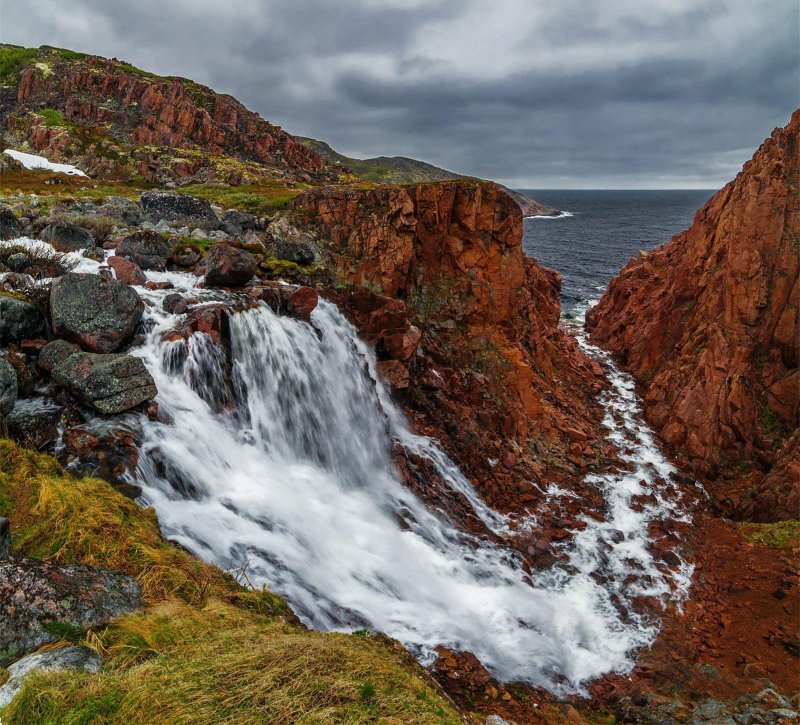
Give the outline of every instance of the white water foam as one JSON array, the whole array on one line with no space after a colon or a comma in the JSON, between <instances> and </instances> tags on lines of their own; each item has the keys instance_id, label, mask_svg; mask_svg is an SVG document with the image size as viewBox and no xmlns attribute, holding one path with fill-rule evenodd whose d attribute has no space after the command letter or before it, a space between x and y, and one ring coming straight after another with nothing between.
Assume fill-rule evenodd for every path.
<instances>
[{"instance_id":1,"label":"white water foam","mask_svg":"<svg viewBox=\"0 0 800 725\"><path fill-rule=\"evenodd\" d=\"M557 215L534 215L523 217L526 219L557 219L566 218L574 216L574 214L568 211L561 210Z\"/></svg>"},{"instance_id":2,"label":"white water foam","mask_svg":"<svg viewBox=\"0 0 800 725\"><path fill-rule=\"evenodd\" d=\"M156 508L165 533L202 557L228 569L245 565L249 579L283 594L306 624L319 629L349 630L367 625L399 639L426 662L437 644L473 652L499 679L526 680L558 690L574 690L605 671L630 669L634 651L651 643L658 622L634 611L630 601L637 595L666 600L684 586L682 575L663 572L647 551L649 521L678 515L666 489L653 505L637 513L627 505L642 479L655 485L658 474L669 474L654 445L643 450L634 473L593 480L610 504L606 523L588 521L567 551L568 563L530 577L514 552L463 532L444 515L430 510L402 485L389 454L394 440L433 462L443 480L466 497L489 530L510 531L507 519L489 508L435 442L410 432L376 374L374 356L334 306L323 301L313 313L311 325L273 314L266 306L231 316L232 382L226 382L224 355L202 335L194 335L185 351L181 342L163 342L160 335L176 321L153 306L150 315L154 326L139 353L156 379L161 409L169 422L145 422L139 477L145 500Z\"/></svg>"},{"instance_id":3,"label":"white water foam","mask_svg":"<svg viewBox=\"0 0 800 725\"><path fill-rule=\"evenodd\" d=\"M630 468L586 479L604 496L608 512L603 523L589 518L564 549L566 562L529 575L515 551L463 531L443 513L430 509L403 485L390 457L395 442L431 462L444 483L465 497L487 529L508 536L537 524L534 519L516 523L489 508L436 442L411 432L376 372L374 355L334 306L322 301L312 315L312 324L277 316L265 306L230 315L230 356L202 333L185 342L166 342L161 335L180 323L180 317L163 312L160 301L173 290L137 289L146 301L147 340L132 353L141 356L157 383L161 421L138 417L142 441L136 483L143 487L143 502L154 506L165 535L225 569L245 567L249 580L284 595L305 624L319 629L346 631L366 626L400 639L424 662L431 662L435 645L471 651L501 680L525 680L561 692L578 692L590 680L609 671L629 671L636 652L651 643L658 629L658 618L636 612L632 600L640 595L660 604L683 597L691 570L687 563L669 571L648 550L650 522L684 518L668 465L641 420L632 381L603 358L611 373L612 390L603 397L610 440L619 447ZM149 279L169 282L202 303L227 296L220 291L195 289L192 274L147 272ZM649 504L637 509L631 498L640 493L654 494ZM604 354L580 342L595 357Z\"/></svg>"}]
</instances>

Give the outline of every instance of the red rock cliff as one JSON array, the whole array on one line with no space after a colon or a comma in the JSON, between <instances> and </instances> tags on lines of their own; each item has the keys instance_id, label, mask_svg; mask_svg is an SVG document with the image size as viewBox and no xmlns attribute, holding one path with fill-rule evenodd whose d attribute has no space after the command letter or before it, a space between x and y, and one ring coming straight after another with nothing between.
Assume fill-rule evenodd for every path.
<instances>
[{"instance_id":1,"label":"red rock cliff","mask_svg":"<svg viewBox=\"0 0 800 725\"><path fill-rule=\"evenodd\" d=\"M410 378L406 395L407 410L418 425L448 442L460 465L470 472L487 498L503 508L516 508L531 495L531 483L547 475L579 473L599 454L598 414L592 397L600 385L601 370L581 353L573 339L558 327L560 276L525 256L521 247L522 217L518 205L494 183L460 180L364 190L320 188L301 194L294 202L295 219L315 230L340 278L353 285L355 301L351 304L357 324L370 340L375 301L364 304L365 287L377 298L401 300L411 323L423 331L418 355L405 362ZM490 468L487 459L496 459L504 463Z\"/></svg>"},{"instance_id":2,"label":"red rock cliff","mask_svg":"<svg viewBox=\"0 0 800 725\"><path fill-rule=\"evenodd\" d=\"M195 173L208 161L201 156L188 158L168 167L163 156L180 156L174 150L199 151L204 155L232 157L243 162L251 162L279 170L290 180L330 180L336 176L321 156L278 127L269 123L233 98L186 79L154 76L122 63L95 56L67 56L58 50L42 48L36 63L22 70L17 85L17 106L7 114L6 127L11 130L24 128L29 141L36 150L59 150L70 135L85 143L107 135L117 144L134 146L123 150L134 157L140 173L149 181L166 181L171 173L176 178ZM60 112L67 123L85 126L76 132L71 128L53 128L24 113L50 108ZM112 168L115 153L99 153ZM172 151L166 152L156 150L165 147Z\"/></svg>"},{"instance_id":3,"label":"red rock cliff","mask_svg":"<svg viewBox=\"0 0 800 725\"><path fill-rule=\"evenodd\" d=\"M736 177L697 212L692 226L649 254L642 253L627 264L586 319L593 338L618 355L646 389L646 412L665 441L686 456L690 468L704 476L752 465L766 473L782 455L796 456L797 445L784 444L796 427L800 402L800 342L798 324L800 249L800 109L785 128L775 130ZM783 479L775 516L798 515L798 482Z\"/></svg>"}]
</instances>

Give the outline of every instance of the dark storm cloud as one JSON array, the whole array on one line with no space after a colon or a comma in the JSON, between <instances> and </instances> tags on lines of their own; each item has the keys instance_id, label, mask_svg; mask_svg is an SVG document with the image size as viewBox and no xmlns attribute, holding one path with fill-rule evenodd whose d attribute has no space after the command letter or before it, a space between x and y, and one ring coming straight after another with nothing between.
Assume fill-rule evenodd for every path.
<instances>
[{"instance_id":1,"label":"dark storm cloud","mask_svg":"<svg viewBox=\"0 0 800 725\"><path fill-rule=\"evenodd\" d=\"M562 0L311 0L189 0L118 2L99 0L0 0L0 41L29 45L49 44L121 58L156 72L190 77L236 97L292 132L324 139L343 152L363 156L383 154L415 156L463 173L504 180L520 186L620 187L719 186L732 176L774 126L783 124L800 101L799 10L796 0Z\"/></svg>"}]
</instances>

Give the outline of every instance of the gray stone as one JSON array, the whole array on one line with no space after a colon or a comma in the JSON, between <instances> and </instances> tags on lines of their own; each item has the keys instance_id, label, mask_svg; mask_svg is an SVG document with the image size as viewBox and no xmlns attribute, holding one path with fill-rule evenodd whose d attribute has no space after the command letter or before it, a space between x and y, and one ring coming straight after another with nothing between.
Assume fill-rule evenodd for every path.
<instances>
[{"instance_id":1,"label":"gray stone","mask_svg":"<svg viewBox=\"0 0 800 725\"><path fill-rule=\"evenodd\" d=\"M73 646L60 649L27 655L8 667L8 680L0 689L0 708L7 706L23 687L26 678L32 674L70 669L75 669L90 673L97 673L102 668L102 659L95 651L83 646Z\"/></svg>"},{"instance_id":2,"label":"gray stone","mask_svg":"<svg viewBox=\"0 0 800 725\"><path fill-rule=\"evenodd\" d=\"M18 387L17 374L15 369L8 361L0 359L0 417L4 417L8 415L14 407L17 399L18 391Z\"/></svg>"},{"instance_id":3,"label":"gray stone","mask_svg":"<svg viewBox=\"0 0 800 725\"><path fill-rule=\"evenodd\" d=\"M93 352L108 353L118 350L134 333L143 315L144 305L137 292L131 287L117 280L104 278L97 275L70 273L53 281L50 296L50 310L54 334L58 337L74 342Z\"/></svg>"},{"instance_id":4,"label":"gray stone","mask_svg":"<svg viewBox=\"0 0 800 725\"><path fill-rule=\"evenodd\" d=\"M41 349L39 366L49 371L52 380L68 391L80 402L105 415L111 415L121 413L156 397L157 391L154 380L140 358L119 354L97 354L68 349L61 341L55 341Z\"/></svg>"},{"instance_id":5,"label":"gray stone","mask_svg":"<svg viewBox=\"0 0 800 725\"><path fill-rule=\"evenodd\" d=\"M21 228L20 222L17 219L11 210L7 208L0 209L0 240L14 239L20 236Z\"/></svg>"},{"instance_id":6,"label":"gray stone","mask_svg":"<svg viewBox=\"0 0 800 725\"><path fill-rule=\"evenodd\" d=\"M11 553L11 543L10 524L7 518L3 517L0 517L0 559L7 559Z\"/></svg>"},{"instance_id":7,"label":"gray stone","mask_svg":"<svg viewBox=\"0 0 800 725\"><path fill-rule=\"evenodd\" d=\"M164 219L172 221L180 219L206 220L216 222L217 219L208 201L197 197L166 191L149 191L143 193L141 197L141 206L144 213L151 219L158 220Z\"/></svg>"},{"instance_id":8,"label":"gray stone","mask_svg":"<svg viewBox=\"0 0 800 725\"><path fill-rule=\"evenodd\" d=\"M95 238L89 231L72 223L59 221L55 221L47 225L39 235L39 238L50 243L56 249L63 252L75 251L96 246Z\"/></svg>"},{"instance_id":9,"label":"gray stone","mask_svg":"<svg viewBox=\"0 0 800 725\"><path fill-rule=\"evenodd\" d=\"M0 561L0 665L4 666L44 644L62 639L66 632L75 632L107 624L111 619L141 607L142 602L139 584L130 577L103 569L77 564L60 565L35 559L11 557Z\"/></svg>"},{"instance_id":10,"label":"gray stone","mask_svg":"<svg viewBox=\"0 0 800 725\"><path fill-rule=\"evenodd\" d=\"M45 317L38 307L27 301L13 297L0 294L0 343L19 342L24 339L33 339L45 336Z\"/></svg>"},{"instance_id":11,"label":"gray stone","mask_svg":"<svg viewBox=\"0 0 800 725\"><path fill-rule=\"evenodd\" d=\"M149 269L163 271L171 254L172 245L153 229L144 229L125 237L116 249L116 254L132 261L145 271Z\"/></svg>"},{"instance_id":12,"label":"gray stone","mask_svg":"<svg viewBox=\"0 0 800 725\"><path fill-rule=\"evenodd\" d=\"M249 230L256 230L258 223L258 219L254 215L236 210L227 210L224 215L222 221L223 229L232 236L238 236Z\"/></svg>"},{"instance_id":13,"label":"gray stone","mask_svg":"<svg viewBox=\"0 0 800 725\"><path fill-rule=\"evenodd\" d=\"M32 261L29 255L23 252L17 252L12 254L7 258L6 263L8 267L15 271L22 271L31 265Z\"/></svg>"}]
</instances>

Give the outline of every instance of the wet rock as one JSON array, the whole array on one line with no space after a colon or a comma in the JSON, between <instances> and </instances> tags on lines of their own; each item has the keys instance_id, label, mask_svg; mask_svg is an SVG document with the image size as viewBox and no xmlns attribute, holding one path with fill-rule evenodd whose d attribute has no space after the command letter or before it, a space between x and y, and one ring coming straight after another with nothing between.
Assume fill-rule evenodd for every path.
<instances>
[{"instance_id":1,"label":"wet rock","mask_svg":"<svg viewBox=\"0 0 800 725\"><path fill-rule=\"evenodd\" d=\"M144 273L136 263L130 260L120 256L112 256L108 258L107 263L115 272L117 279L126 284L140 286L145 284L147 279Z\"/></svg>"},{"instance_id":2,"label":"wet rock","mask_svg":"<svg viewBox=\"0 0 800 725\"><path fill-rule=\"evenodd\" d=\"M407 368L402 362L395 360L386 360L378 363L377 366L378 371L384 379L390 386L393 391L400 391L409 388L409 373Z\"/></svg>"},{"instance_id":3,"label":"wet rock","mask_svg":"<svg viewBox=\"0 0 800 725\"><path fill-rule=\"evenodd\" d=\"M6 259L6 263L9 268L14 271L20 272L31 266L32 262L31 257L27 254L23 252L19 252L12 254Z\"/></svg>"},{"instance_id":4,"label":"wet rock","mask_svg":"<svg viewBox=\"0 0 800 725\"><path fill-rule=\"evenodd\" d=\"M21 444L27 447L39 450L51 447L57 441L61 407L42 398L19 399L14 408L4 421L8 435Z\"/></svg>"},{"instance_id":5,"label":"wet rock","mask_svg":"<svg viewBox=\"0 0 800 725\"><path fill-rule=\"evenodd\" d=\"M119 354L94 354L65 348L62 341L56 341L43 348L39 361L40 367L49 368L52 379L69 392L79 401L106 415L118 414L156 397L157 390L153 379L140 358Z\"/></svg>"},{"instance_id":6,"label":"wet rock","mask_svg":"<svg viewBox=\"0 0 800 725\"><path fill-rule=\"evenodd\" d=\"M164 271L172 250L170 243L155 231L145 229L136 232L124 238L115 251L117 255L128 259L135 263L143 270L155 270Z\"/></svg>"},{"instance_id":7,"label":"wet rock","mask_svg":"<svg viewBox=\"0 0 800 725\"><path fill-rule=\"evenodd\" d=\"M90 351L102 353L114 352L132 337L142 317L144 304L134 289L120 281L104 279L96 275L71 273L54 280L50 295L50 309L54 335L79 344Z\"/></svg>"},{"instance_id":8,"label":"wet rock","mask_svg":"<svg viewBox=\"0 0 800 725\"><path fill-rule=\"evenodd\" d=\"M216 222L217 219L208 201L197 197L164 191L149 191L142 194L141 199L141 206L144 213L150 218L156 220L167 220L171 221L184 219L203 220Z\"/></svg>"},{"instance_id":9,"label":"wet rock","mask_svg":"<svg viewBox=\"0 0 800 725\"><path fill-rule=\"evenodd\" d=\"M211 247L206 258L206 265L205 280L207 285L216 286L236 287L241 286L253 278L257 266L255 257L248 252L224 243L220 243Z\"/></svg>"},{"instance_id":10,"label":"wet rock","mask_svg":"<svg viewBox=\"0 0 800 725\"><path fill-rule=\"evenodd\" d=\"M0 417L4 417L8 415L14 407L17 399L18 389L17 374L13 366L5 360L0 359Z\"/></svg>"},{"instance_id":11,"label":"wet rock","mask_svg":"<svg viewBox=\"0 0 800 725\"><path fill-rule=\"evenodd\" d=\"M288 304L289 312L295 317L306 322L310 322L311 314L318 304L319 298L317 291L312 288L306 286L302 286L291 292L288 298Z\"/></svg>"},{"instance_id":12,"label":"wet rock","mask_svg":"<svg viewBox=\"0 0 800 725\"><path fill-rule=\"evenodd\" d=\"M95 246L96 247L92 247L86 248L83 252L82 256L97 262L103 262L105 259L105 254L103 248Z\"/></svg>"},{"instance_id":13,"label":"wet rock","mask_svg":"<svg viewBox=\"0 0 800 725\"><path fill-rule=\"evenodd\" d=\"M106 624L113 618L142 607L140 585L130 577L93 567L77 564L63 566L27 558L10 558L0 561L0 665L7 665L26 653L47 643L56 641L62 637L65 630L81 630Z\"/></svg>"},{"instance_id":14,"label":"wet rock","mask_svg":"<svg viewBox=\"0 0 800 725\"><path fill-rule=\"evenodd\" d=\"M162 302L162 308L167 312L171 314L182 314L186 312L188 308L188 305L182 295L177 293L173 293L165 296Z\"/></svg>"},{"instance_id":15,"label":"wet rock","mask_svg":"<svg viewBox=\"0 0 800 725\"><path fill-rule=\"evenodd\" d=\"M2 208L0 211L0 240L14 239L20 236L21 232L21 225L11 210L7 208Z\"/></svg>"},{"instance_id":16,"label":"wet rock","mask_svg":"<svg viewBox=\"0 0 800 725\"><path fill-rule=\"evenodd\" d=\"M0 559L7 559L11 553L11 542L10 525L8 519L4 517L0 517Z\"/></svg>"},{"instance_id":17,"label":"wet rock","mask_svg":"<svg viewBox=\"0 0 800 725\"><path fill-rule=\"evenodd\" d=\"M45 321L43 313L33 304L25 300L0 294L0 343L19 342L25 339L31 339L45 336Z\"/></svg>"},{"instance_id":18,"label":"wet rock","mask_svg":"<svg viewBox=\"0 0 800 725\"><path fill-rule=\"evenodd\" d=\"M71 669L79 670L90 673L98 672L102 666L102 659L95 651L84 646L72 646L54 650L31 654L22 658L8 667L8 679L5 684L0 687L0 708L4 707L10 703L22 688L26 678L33 674Z\"/></svg>"},{"instance_id":19,"label":"wet rock","mask_svg":"<svg viewBox=\"0 0 800 725\"><path fill-rule=\"evenodd\" d=\"M96 246L95 238L89 231L72 223L60 221L55 221L47 225L39 234L40 239L48 242L57 250L63 252L67 252L80 250Z\"/></svg>"}]
</instances>

